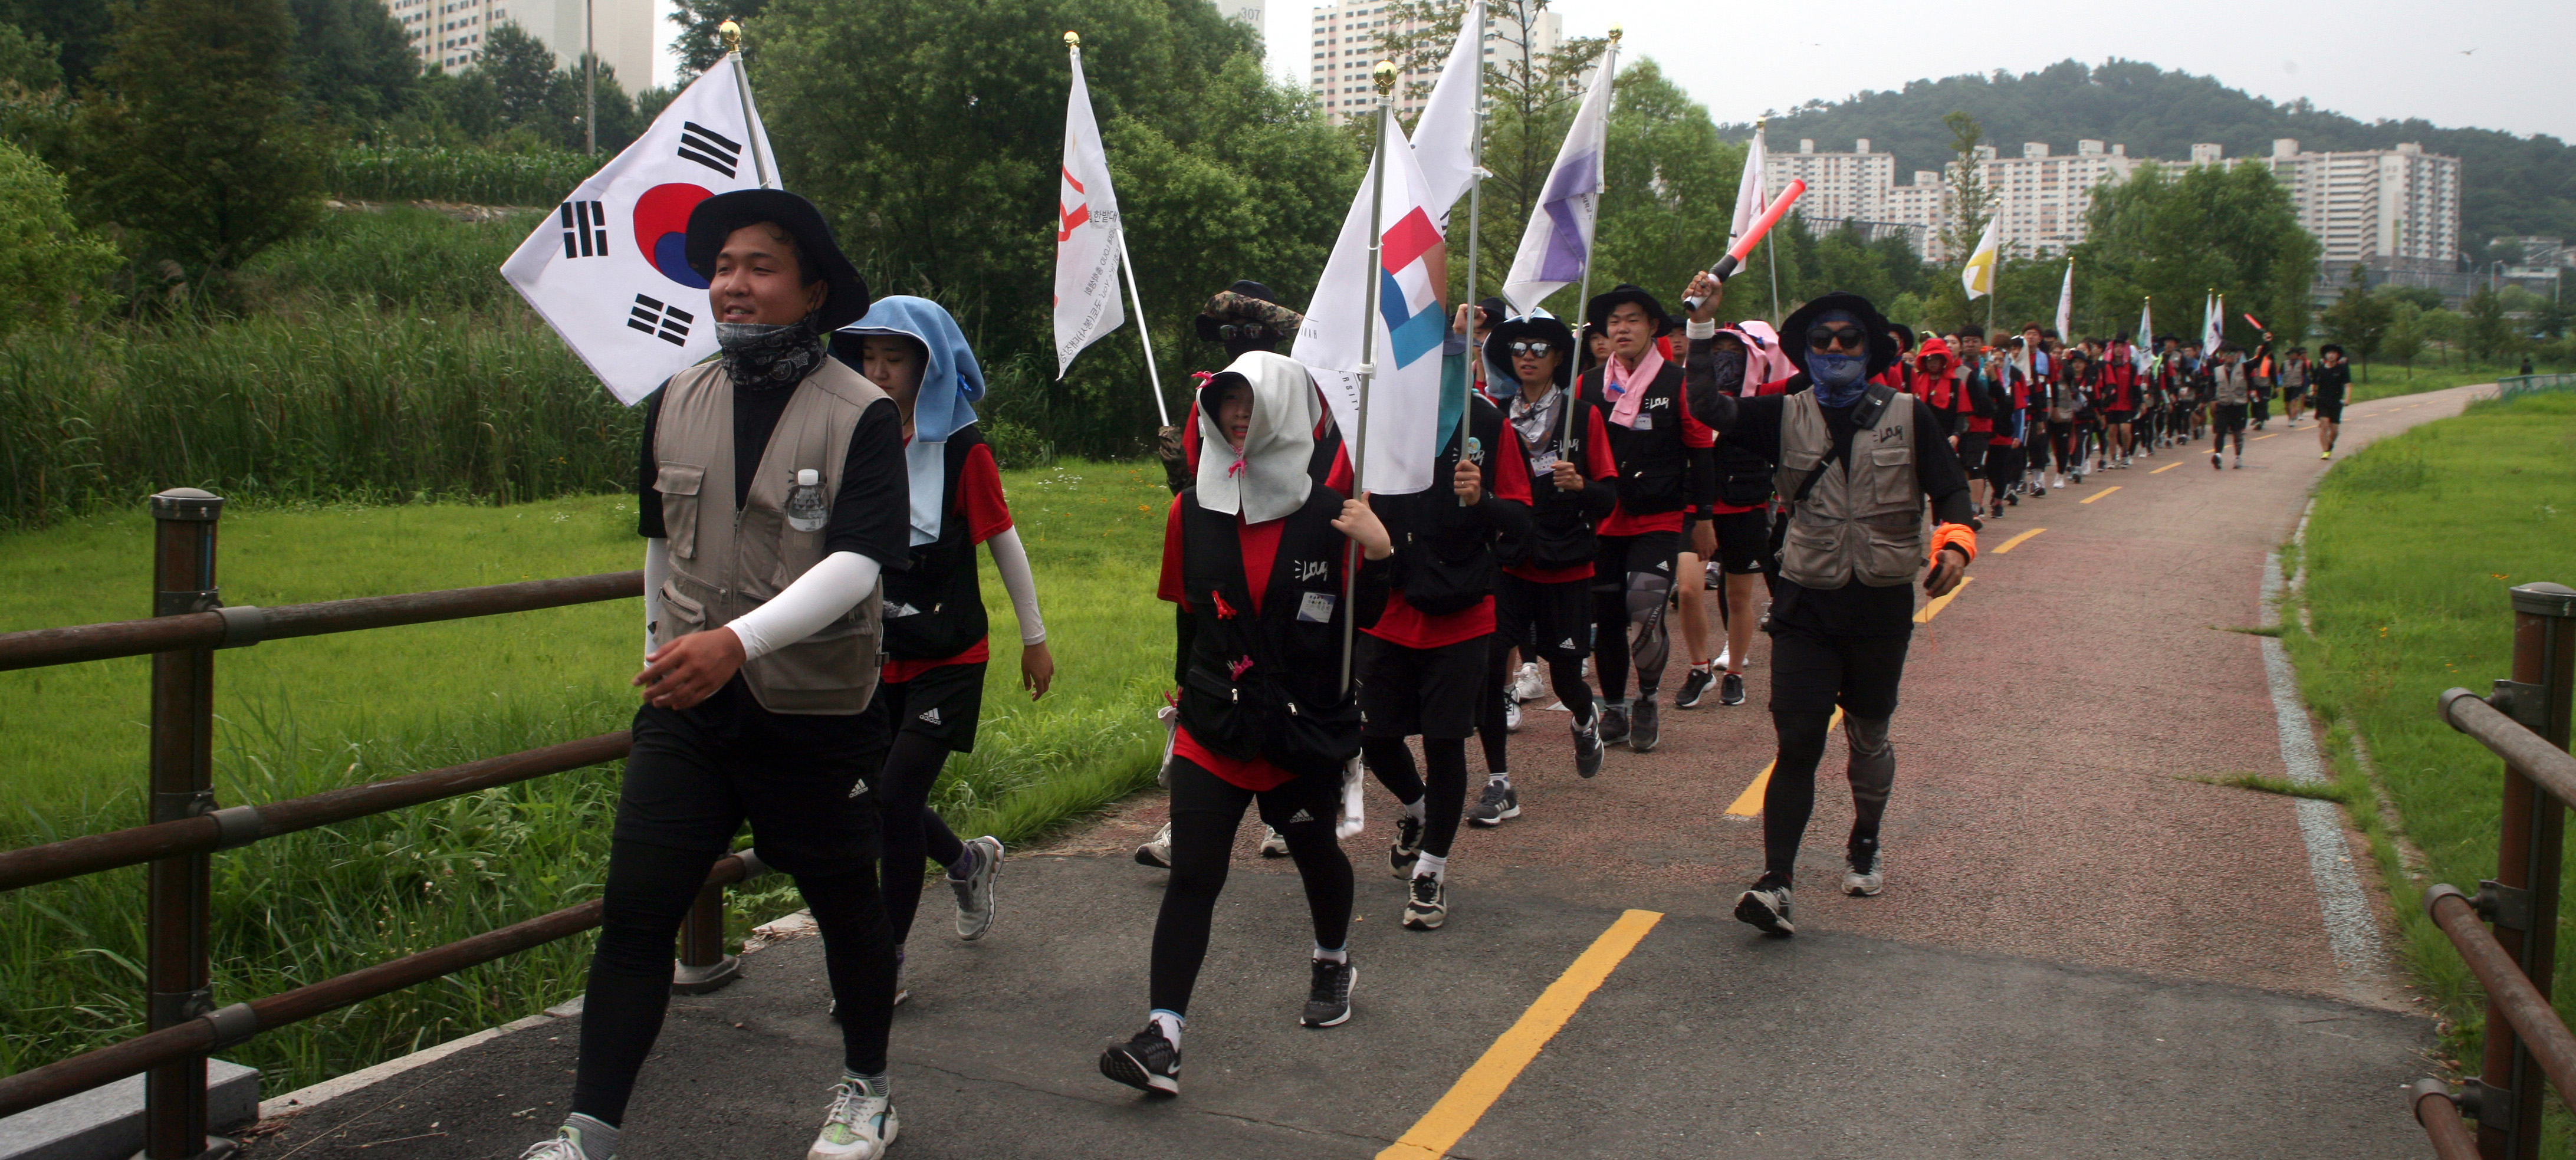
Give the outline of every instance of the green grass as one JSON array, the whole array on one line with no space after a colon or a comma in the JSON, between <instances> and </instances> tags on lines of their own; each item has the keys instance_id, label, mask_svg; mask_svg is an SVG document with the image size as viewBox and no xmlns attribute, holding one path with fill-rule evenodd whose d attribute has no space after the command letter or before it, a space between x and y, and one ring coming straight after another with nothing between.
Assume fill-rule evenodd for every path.
<instances>
[{"instance_id":1,"label":"green grass","mask_svg":"<svg viewBox=\"0 0 2576 1160\"><path fill-rule=\"evenodd\" d=\"M2456 386L2494 382L2498 377L2518 373L2518 366L2472 366L2457 362L2447 365L2420 362L2411 368L2384 363L2373 364L2368 369L2368 381L2363 381L2358 369L2347 398L2352 403L2445 389Z\"/></svg>"},{"instance_id":2,"label":"green grass","mask_svg":"<svg viewBox=\"0 0 2576 1160\"><path fill-rule=\"evenodd\" d=\"M337 197L361 200L431 200L498 205L549 206L559 201L604 163L599 158L553 149L520 153L489 149L434 146L354 146L334 150L326 157L324 183Z\"/></svg>"},{"instance_id":3,"label":"green grass","mask_svg":"<svg viewBox=\"0 0 2576 1160\"><path fill-rule=\"evenodd\" d=\"M2507 588L2531 581L2576 582L2576 394L2474 404L2466 414L2374 443L2333 468L2319 488L2304 547L2313 634L2283 633L2310 705L2332 726L2326 743L2346 801L2369 803L2382 791L2397 815L2396 828L2427 860L2420 869L2404 864L2396 833L2375 808L2355 809L2352 819L2371 839L2401 925L2401 945L2444 1024L2446 1048L2454 1060L2476 1060L2482 1033L2482 996L2445 936L2421 914L2422 891L2440 881L2468 888L2495 874L2501 765L2488 751L2435 717L2435 696L2453 685L2483 691L2491 679L2509 675L2513 624ZM2559 971L2555 998L2561 1013L2576 1013L2576 972ZM2367 745L2381 780L2376 791L2352 754L2354 730ZM2569 935L2568 913L2562 908L2561 939Z\"/></svg>"},{"instance_id":4,"label":"green grass","mask_svg":"<svg viewBox=\"0 0 2576 1160\"><path fill-rule=\"evenodd\" d=\"M634 702L626 683L641 647L638 604L625 601L513 616L276 642L217 654L215 780L223 803L262 802L624 727ZM615 770L602 767L259 844L215 856L217 1002L254 998L595 897L614 805ZM1033 706L1018 688L1015 618L986 564L996 643L976 753L953 759L932 800L958 829L1019 841L1147 783L1161 739L1149 713L1168 677L1169 615L1151 599L1166 494L1156 465L1069 463L1005 477L1038 577L1059 670L1053 693ZM238 504L222 523L219 575L228 601L263 605L630 569L641 559L630 499L609 494L510 506L426 503L390 507ZM11 846L132 825L143 819L145 658L0 674L0 841ZM133 869L0 895L0 1073L54 1060L141 1029L141 870ZM225 1054L268 1071L267 1088L278 1092L538 1010L578 992L590 940L578 937L263 1036ZM0 631L136 617L149 612L150 520L130 509L0 538ZM737 894L734 934L797 905L783 878Z\"/></svg>"}]
</instances>

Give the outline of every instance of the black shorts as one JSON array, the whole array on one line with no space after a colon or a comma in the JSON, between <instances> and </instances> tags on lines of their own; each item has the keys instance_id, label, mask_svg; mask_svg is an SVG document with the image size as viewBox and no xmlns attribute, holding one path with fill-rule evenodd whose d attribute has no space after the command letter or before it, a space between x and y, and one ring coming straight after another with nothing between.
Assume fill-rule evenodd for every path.
<instances>
[{"instance_id":1,"label":"black shorts","mask_svg":"<svg viewBox=\"0 0 2576 1160\"><path fill-rule=\"evenodd\" d=\"M2222 433L2241 434L2245 429L2247 418L2247 404L2214 404L2212 425L2215 430Z\"/></svg>"},{"instance_id":2,"label":"black shorts","mask_svg":"<svg viewBox=\"0 0 2576 1160\"><path fill-rule=\"evenodd\" d=\"M2285 402L2296 402L2302 399L2307 393L2305 386L2283 386L2280 391Z\"/></svg>"},{"instance_id":3,"label":"black shorts","mask_svg":"<svg viewBox=\"0 0 2576 1160\"><path fill-rule=\"evenodd\" d=\"M1648 573L1673 579L1682 542L1681 532L1655 531L1626 536L1598 536L1599 549L1591 586L1594 592L1623 591L1629 573Z\"/></svg>"},{"instance_id":4,"label":"black shorts","mask_svg":"<svg viewBox=\"0 0 2576 1160\"><path fill-rule=\"evenodd\" d=\"M1497 636L1507 646L1521 649L1526 660L1544 658L1554 664L1577 664L1592 651L1593 632L1588 579L1549 583L1536 582L1506 573L1499 580L1496 604Z\"/></svg>"},{"instance_id":5,"label":"black shorts","mask_svg":"<svg viewBox=\"0 0 2576 1160\"><path fill-rule=\"evenodd\" d=\"M1963 431L1958 436L1957 452L1963 471L1973 479L1984 465L1991 441L1991 432Z\"/></svg>"},{"instance_id":6,"label":"black shorts","mask_svg":"<svg viewBox=\"0 0 2576 1160\"><path fill-rule=\"evenodd\" d=\"M791 874L830 874L873 863L879 857L878 820L869 780L880 770L892 741L882 697L854 716L774 714L758 706L739 673L705 702L684 711L645 705L637 710L613 831L614 839L698 853L724 853L747 820L762 861Z\"/></svg>"},{"instance_id":7,"label":"black shorts","mask_svg":"<svg viewBox=\"0 0 2576 1160\"><path fill-rule=\"evenodd\" d=\"M2344 399L2340 397L2329 399L2320 395L2312 403L2314 415L2319 419L2340 423L2344 406Z\"/></svg>"},{"instance_id":8,"label":"black shorts","mask_svg":"<svg viewBox=\"0 0 2576 1160\"><path fill-rule=\"evenodd\" d=\"M2133 423L2136 412L2122 408L2103 411L2103 417L2108 424L2119 425Z\"/></svg>"},{"instance_id":9,"label":"black shorts","mask_svg":"<svg viewBox=\"0 0 2576 1160\"><path fill-rule=\"evenodd\" d=\"M1358 697L1363 716L1363 736L1379 738L1419 735L1429 739L1465 739L1473 734L1485 687L1491 638L1482 636L1431 649L1416 649L1373 638L1365 658Z\"/></svg>"},{"instance_id":10,"label":"black shorts","mask_svg":"<svg viewBox=\"0 0 2576 1160\"><path fill-rule=\"evenodd\" d=\"M897 731L925 735L944 742L955 752L972 753L980 713L981 698L988 667L986 661L937 666L902 682L881 681L877 697Z\"/></svg>"},{"instance_id":11,"label":"black shorts","mask_svg":"<svg viewBox=\"0 0 2576 1160\"><path fill-rule=\"evenodd\" d=\"M1910 635L1833 635L1775 622L1771 630L1771 712L1829 714L1837 705L1849 715L1866 719L1886 719L1894 714Z\"/></svg>"},{"instance_id":12,"label":"black shorts","mask_svg":"<svg viewBox=\"0 0 2576 1160\"><path fill-rule=\"evenodd\" d=\"M1744 512L1715 514L1710 517L1715 533L1718 560L1724 573L1736 575L1761 574L1770 534L1770 516L1767 507Z\"/></svg>"}]
</instances>

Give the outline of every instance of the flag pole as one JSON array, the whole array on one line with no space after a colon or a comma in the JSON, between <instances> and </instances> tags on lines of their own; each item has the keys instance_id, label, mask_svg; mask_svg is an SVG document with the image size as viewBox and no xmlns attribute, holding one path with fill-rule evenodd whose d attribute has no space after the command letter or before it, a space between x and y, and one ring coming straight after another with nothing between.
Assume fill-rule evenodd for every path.
<instances>
[{"instance_id":1,"label":"flag pole","mask_svg":"<svg viewBox=\"0 0 2576 1160\"><path fill-rule=\"evenodd\" d=\"M1370 416L1370 392L1375 370L1375 342L1382 255L1382 219L1385 170L1391 159L1386 155L1385 142L1393 109L1389 97L1398 75L1394 62L1382 60L1373 71L1376 93L1376 136L1371 173L1368 263L1365 283L1361 360L1358 370L1358 427L1352 455L1353 498L1364 497L1367 438ZM1356 613L1353 602L1358 564L1356 542L1347 549L1344 579L1341 688L1345 694L1350 690Z\"/></svg>"},{"instance_id":2,"label":"flag pole","mask_svg":"<svg viewBox=\"0 0 2576 1160\"><path fill-rule=\"evenodd\" d=\"M744 118L745 131L748 135L746 146L753 157L757 177L762 188L778 188L769 159L761 152L762 136L753 110L746 69L741 57L741 26L729 19L719 25L719 36L728 56L734 60L737 91Z\"/></svg>"},{"instance_id":3,"label":"flag pole","mask_svg":"<svg viewBox=\"0 0 2576 1160\"><path fill-rule=\"evenodd\" d=\"M1606 148L1607 136L1605 131L1603 151L1597 160L1600 176L1596 181L1593 237L1587 242L1576 304L1578 323L1576 330L1579 351L1588 353L1587 316L1590 277L1599 239L1599 199L1606 186ZM1578 372L1568 393L1564 430L1560 445L1560 449L1573 447L1580 381ZM1602 66L1606 71L1600 80L1606 86L1615 86L1615 60L1624 27L1614 24L1608 31L1609 46L1605 51ZM1603 380L1606 388L1606 362Z\"/></svg>"},{"instance_id":4,"label":"flag pole","mask_svg":"<svg viewBox=\"0 0 2576 1160\"><path fill-rule=\"evenodd\" d=\"M1139 337L1162 427L1171 427L1171 421L1147 327L1139 290L1132 268L1132 260L1125 240L1123 214L1117 228L1120 269L1126 283ZM1081 57L1080 40L1077 32L1069 30L1062 35L1075 69L1079 70Z\"/></svg>"},{"instance_id":5,"label":"flag pole","mask_svg":"<svg viewBox=\"0 0 2576 1160\"><path fill-rule=\"evenodd\" d=\"M1471 145L1469 247L1469 261L1463 298L1471 308L1476 302L1475 289L1478 270L1481 178L1481 149L1485 115L1481 54L1484 15L1483 0L1475 0L1470 9L1469 17L1476 32L1476 45L1478 52L1475 127ZM1464 380L1465 397L1462 401L1457 437L1462 457L1466 455L1475 390L1474 382L1485 366L1481 343L1476 334L1475 321L1482 321L1481 310L1471 323L1468 336L1470 361ZM1464 497L1460 497L1460 506L1466 506Z\"/></svg>"}]
</instances>

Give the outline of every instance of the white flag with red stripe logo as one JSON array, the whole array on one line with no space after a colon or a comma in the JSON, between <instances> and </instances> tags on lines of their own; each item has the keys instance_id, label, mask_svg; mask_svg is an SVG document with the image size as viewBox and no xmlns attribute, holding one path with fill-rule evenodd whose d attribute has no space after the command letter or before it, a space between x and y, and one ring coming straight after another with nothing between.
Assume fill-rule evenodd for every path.
<instances>
[{"instance_id":1,"label":"white flag with red stripe logo","mask_svg":"<svg viewBox=\"0 0 2576 1160\"><path fill-rule=\"evenodd\" d=\"M1100 133L1088 95L1078 48L1072 54L1072 74L1065 123L1066 129L1060 176L1056 234L1058 251L1054 280L1053 325L1061 378L1079 352L1125 322L1118 285L1120 217Z\"/></svg>"}]
</instances>

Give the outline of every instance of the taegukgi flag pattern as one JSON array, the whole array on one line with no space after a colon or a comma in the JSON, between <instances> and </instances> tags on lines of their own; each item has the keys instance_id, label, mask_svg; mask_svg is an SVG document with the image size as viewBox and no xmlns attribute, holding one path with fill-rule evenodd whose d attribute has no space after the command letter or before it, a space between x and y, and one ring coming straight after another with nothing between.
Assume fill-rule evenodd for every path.
<instances>
[{"instance_id":1,"label":"taegukgi flag pattern","mask_svg":"<svg viewBox=\"0 0 2576 1160\"><path fill-rule=\"evenodd\" d=\"M1060 378L1083 349L1125 322L1118 286L1121 219L1078 48L1073 51L1057 209L1057 258L1054 279L1053 324Z\"/></svg>"},{"instance_id":2,"label":"taegukgi flag pattern","mask_svg":"<svg viewBox=\"0 0 2576 1160\"><path fill-rule=\"evenodd\" d=\"M1594 239L1603 173L1611 76L1607 65L1597 67L1593 82L1577 111L1544 186L1504 283L1504 295L1517 313L1535 311L1551 293L1580 279Z\"/></svg>"},{"instance_id":3,"label":"taegukgi flag pattern","mask_svg":"<svg viewBox=\"0 0 2576 1160\"><path fill-rule=\"evenodd\" d=\"M1362 180L1292 349L1292 356L1311 371L1348 443L1367 443L1360 465L1366 489L1377 494L1405 494L1431 486L1433 463L1448 433L1439 424L1442 348L1448 331L1439 292L1446 285L1444 236L1436 218L1445 207L1426 204L1427 184L1403 130L1389 116L1376 158ZM1386 167L1380 219L1382 246L1377 269L1369 269L1370 195L1380 164ZM1367 281L1374 278L1379 290L1374 352L1361 350ZM1367 426L1362 428L1358 370L1367 361L1374 361Z\"/></svg>"},{"instance_id":4,"label":"taegukgi flag pattern","mask_svg":"<svg viewBox=\"0 0 2576 1160\"><path fill-rule=\"evenodd\" d=\"M698 203L718 193L761 186L760 170L776 168L765 132L736 77L739 60L729 55L713 65L671 103L643 135L583 183L543 221L500 268L508 280L620 401L638 403L671 375L717 352L714 321L707 309L709 284L685 262L685 233L690 213Z\"/></svg>"}]
</instances>

